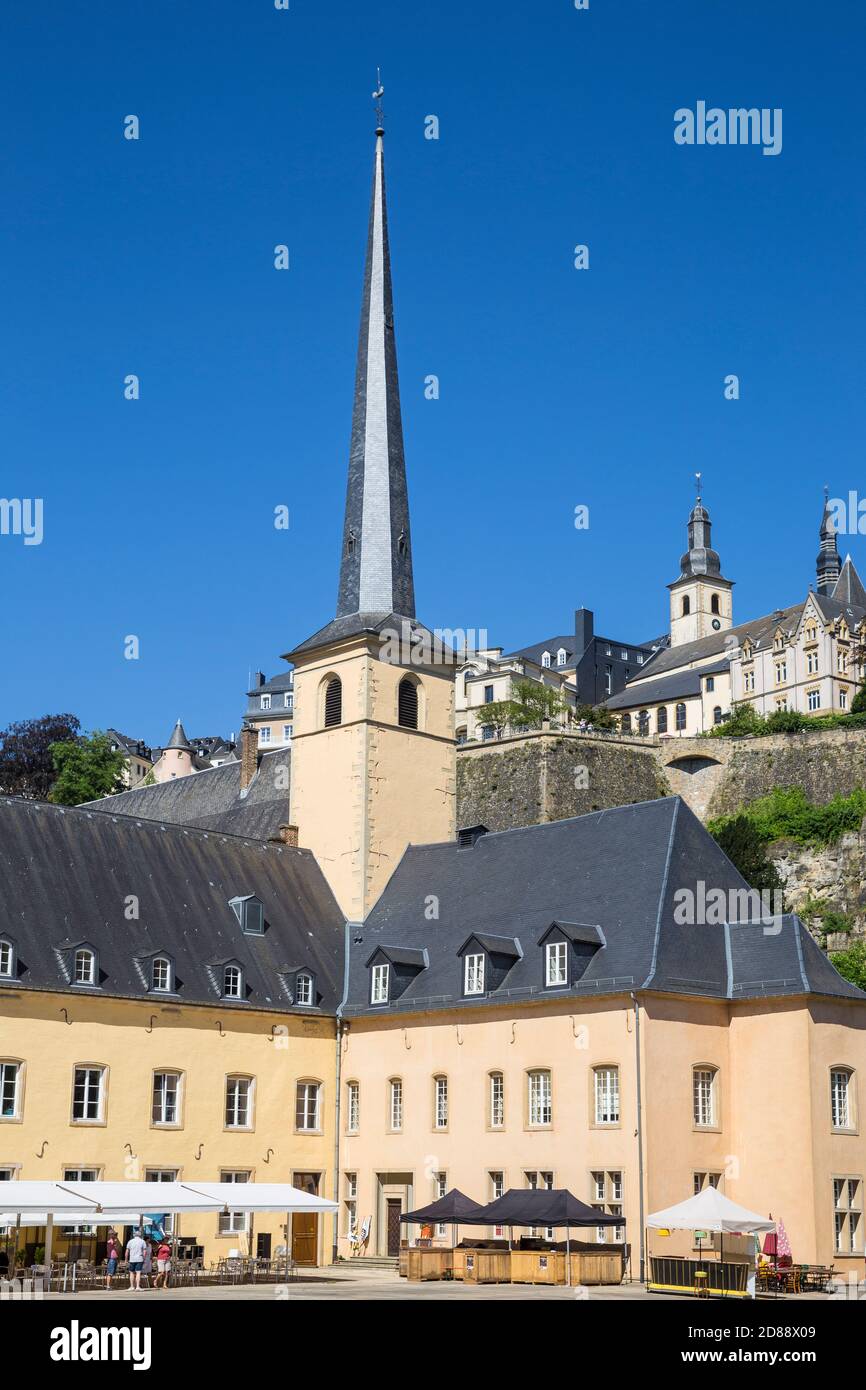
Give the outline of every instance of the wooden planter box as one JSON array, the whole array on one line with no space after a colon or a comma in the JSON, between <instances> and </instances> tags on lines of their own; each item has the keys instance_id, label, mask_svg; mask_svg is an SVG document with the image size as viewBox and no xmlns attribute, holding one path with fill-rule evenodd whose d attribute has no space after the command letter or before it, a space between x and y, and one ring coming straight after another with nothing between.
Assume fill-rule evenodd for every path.
<instances>
[{"instance_id":1,"label":"wooden planter box","mask_svg":"<svg viewBox=\"0 0 866 1390\"><path fill-rule=\"evenodd\" d=\"M399 1277L405 1278L408 1274L408 1261L409 1249L405 1246L401 1246L398 1262L398 1271Z\"/></svg>"},{"instance_id":2,"label":"wooden planter box","mask_svg":"<svg viewBox=\"0 0 866 1390\"><path fill-rule=\"evenodd\" d=\"M421 1247L410 1247L407 1251L407 1277L409 1281L439 1280L451 1277L453 1265L453 1251L449 1248Z\"/></svg>"},{"instance_id":3,"label":"wooden planter box","mask_svg":"<svg viewBox=\"0 0 866 1390\"><path fill-rule=\"evenodd\" d=\"M624 1273L624 1255L623 1251L594 1253L583 1251L578 1254L572 1253L572 1280L583 1285L621 1284Z\"/></svg>"},{"instance_id":4,"label":"wooden planter box","mask_svg":"<svg viewBox=\"0 0 866 1390\"><path fill-rule=\"evenodd\" d=\"M511 1268L512 1252L507 1250L488 1250L468 1249L463 1251L463 1277L466 1282L479 1283L511 1283Z\"/></svg>"}]
</instances>

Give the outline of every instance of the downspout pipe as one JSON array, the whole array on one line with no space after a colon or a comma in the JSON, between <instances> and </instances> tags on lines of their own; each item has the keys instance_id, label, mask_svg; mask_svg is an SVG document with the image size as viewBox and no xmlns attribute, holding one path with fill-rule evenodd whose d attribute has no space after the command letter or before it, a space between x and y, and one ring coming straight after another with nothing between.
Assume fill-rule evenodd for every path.
<instances>
[{"instance_id":1,"label":"downspout pipe","mask_svg":"<svg viewBox=\"0 0 866 1390\"><path fill-rule=\"evenodd\" d=\"M344 925L344 969L342 997L336 1011L336 1069L334 1156L333 1200L339 1205L333 1219L332 1263L336 1263L338 1258L340 1182L340 1134L342 1083L341 1078L342 1054L342 1039L348 1031L348 1024L343 1022L343 1012L348 999L351 932L358 924L346 921Z\"/></svg>"},{"instance_id":2,"label":"downspout pipe","mask_svg":"<svg viewBox=\"0 0 866 1390\"><path fill-rule=\"evenodd\" d=\"M642 1083L641 1072L640 1019L640 1005L635 993L631 992L631 998L634 1010L635 1062L636 1069L637 1135L639 1188L640 1251L639 1264L639 1276L641 1284L645 1283L645 1262L646 1258L645 1243L646 1236L645 1222L644 1171L643 1146Z\"/></svg>"}]
</instances>

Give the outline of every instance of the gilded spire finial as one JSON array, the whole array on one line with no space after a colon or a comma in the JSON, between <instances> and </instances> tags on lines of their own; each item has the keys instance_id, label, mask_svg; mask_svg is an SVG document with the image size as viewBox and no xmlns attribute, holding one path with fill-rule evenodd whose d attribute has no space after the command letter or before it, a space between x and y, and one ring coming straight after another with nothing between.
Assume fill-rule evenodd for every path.
<instances>
[{"instance_id":1,"label":"gilded spire finial","mask_svg":"<svg viewBox=\"0 0 866 1390\"><path fill-rule=\"evenodd\" d=\"M702 496L702 473L697 471L695 475L697 490L697 502L700 503Z\"/></svg>"}]
</instances>

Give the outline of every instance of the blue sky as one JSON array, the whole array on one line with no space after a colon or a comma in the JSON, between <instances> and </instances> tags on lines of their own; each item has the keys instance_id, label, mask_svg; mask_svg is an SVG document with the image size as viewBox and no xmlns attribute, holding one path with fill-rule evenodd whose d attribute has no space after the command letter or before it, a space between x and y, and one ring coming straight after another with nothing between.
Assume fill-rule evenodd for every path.
<instances>
[{"instance_id":1,"label":"blue sky","mask_svg":"<svg viewBox=\"0 0 866 1390\"><path fill-rule=\"evenodd\" d=\"M296 0L282 13L269 0L63 4L6 1L0 19L2 497L44 498L44 543L0 535L4 630L0 723L60 709L159 743L180 714L191 735L238 730L249 669L281 670L279 656L334 615L373 139L372 93L378 63L386 86L387 160L396 314L419 614L430 626L487 628L491 642L512 647L570 628L574 607L590 606L603 633L638 641L664 630L697 468L740 620L800 598L813 578L823 483L840 496L861 485L864 431L864 11L850 4L593 1L580 13L570 0L515 1ZM770 158L754 147L678 147L673 138L675 109L708 105L783 108L783 152ZM289 244L291 270L273 270L274 244ZM127 373L141 377L141 400L123 400ZM590 270L573 269L575 244L590 245ZM141 139L123 139L123 118L139 115ZM740 400L724 400L726 374L740 376ZM439 375L440 400L424 400L424 378ZM590 529L574 530L576 505L590 506ZM140 638L140 660L123 659L126 635ZM274 530L277 505L290 507L290 530ZM423 138L428 114L440 118L439 141ZM866 570L866 543L855 537L847 545Z\"/></svg>"}]
</instances>

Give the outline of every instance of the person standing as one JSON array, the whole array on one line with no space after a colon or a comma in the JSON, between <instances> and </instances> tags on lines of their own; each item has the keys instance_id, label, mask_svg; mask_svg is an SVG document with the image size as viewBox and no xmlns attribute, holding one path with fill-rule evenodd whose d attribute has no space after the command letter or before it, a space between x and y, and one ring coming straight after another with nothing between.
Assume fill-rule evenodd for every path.
<instances>
[{"instance_id":1,"label":"person standing","mask_svg":"<svg viewBox=\"0 0 866 1390\"><path fill-rule=\"evenodd\" d=\"M145 1280L145 1286L149 1287L153 1269L153 1246L149 1237L145 1237L145 1249L141 1273Z\"/></svg>"},{"instance_id":2,"label":"person standing","mask_svg":"<svg viewBox=\"0 0 866 1390\"><path fill-rule=\"evenodd\" d=\"M145 1256L145 1241L139 1233L135 1232L128 1241L126 1249L126 1257L129 1265L130 1281L130 1290L140 1291L141 1285L141 1274Z\"/></svg>"},{"instance_id":3,"label":"person standing","mask_svg":"<svg viewBox=\"0 0 866 1390\"><path fill-rule=\"evenodd\" d=\"M109 1228L106 1245L107 1261L107 1269L106 1288L111 1290L113 1277L116 1273L118 1262L121 1255L121 1248L117 1233L114 1228Z\"/></svg>"},{"instance_id":4,"label":"person standing","mask_svg":"<svg viewBox=\"0 0 866 1390\"><path fill-rule=\"evenodd\" d=\"M157 1250L157 1274L154 1287L167 1289L170 1270L171 1248L167 1238L163 1236Z\"/></svg>"}]
</instances>

